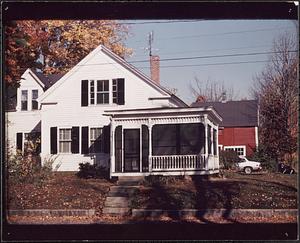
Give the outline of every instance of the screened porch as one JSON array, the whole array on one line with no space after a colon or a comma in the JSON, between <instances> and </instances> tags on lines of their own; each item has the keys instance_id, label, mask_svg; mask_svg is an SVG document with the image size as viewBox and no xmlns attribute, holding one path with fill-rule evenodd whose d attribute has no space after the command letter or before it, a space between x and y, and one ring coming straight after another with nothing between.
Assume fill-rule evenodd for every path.
<instances>
[{"instance_id":1,"label":"screened porch","mask_svg":"<svg viewBox=\"0 0 300 243\"><path fill-rule=\"evenodd\" d=\"M110 172L111 176L134 175L176 175L207 174L218 173L219 168L218 149L218 125L221 119L217 113L210 107L206 108L169 108L117 111L108 111L107 113L111 118L111 142L110 165Z\"/></svg>"}]
</instances>

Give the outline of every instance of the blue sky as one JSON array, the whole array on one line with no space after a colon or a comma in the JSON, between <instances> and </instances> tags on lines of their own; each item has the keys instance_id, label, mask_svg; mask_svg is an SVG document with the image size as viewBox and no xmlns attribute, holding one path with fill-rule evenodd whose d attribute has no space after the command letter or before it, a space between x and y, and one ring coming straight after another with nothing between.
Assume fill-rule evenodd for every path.
<instances>
[{"instance_id":1,"label":"blue sky","mask_svg":"<svg viewBox=\"0 0 300 243\"><path fill-rule=\"evenodd\" d=\"M296 31L295 23L290 20L210 20L178 22L175 20L168 23L153 23L145 24L148 22L164 22L169 20L140 20L136 21L123 21L121 22L139 23L143 24L134 24L130 25L130 35L124 44L133 49L133 55L126 60L130 62L149 59L149 52L144 49L148 47L148 33L154 31L153 55L159 55L160 59L190 57L224 55L267 52L271 51L273 41L280 33L292 32ZM262 55L251 55L247 56L204 58L191 60L161 61L160 77L161 85L171 88L175 88L179 97L189 104L195 100L188 85L192 84L195 77L205 82L209 79L222 83L227 87L233 87L239 98L251 98L250 91L253 81L254 75L260 72L266 64L266 62L258 62L268 60L268 54ZM148 62L132 63L148 76L150 71ZM231 62L254 62L252 63L216 65L216 63L229 63ZM200 66L178 67L162 67L165 66L181 66L184 65L202 65Z\"/></svg>"}]
</instances>

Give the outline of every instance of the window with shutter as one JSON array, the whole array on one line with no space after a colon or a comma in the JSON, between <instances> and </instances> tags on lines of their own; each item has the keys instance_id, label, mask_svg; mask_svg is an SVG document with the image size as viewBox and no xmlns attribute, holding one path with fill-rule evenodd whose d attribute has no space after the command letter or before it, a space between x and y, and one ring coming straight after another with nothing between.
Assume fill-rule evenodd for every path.
<instances>
[{"instance_id":1,"label":"window with shutter","mask_svg":"<svg viewBox=\"0 0 300 243\"><path fill-rule=\"evenodd\" d=\"M101 128L90 128L90 153L99 153L103 152L103 129Z\"/></svg>"},{"instance_id":2,"label":"window with shutter","mask_svg":"<svg viewBox=\"0 0 300 243\"><path fill-rule=\"evenodd\" d=\"M68 129L70 128L66 129L59 129L59 152L62 153L69 153L71 152L72 136L72 129Z\"/></svg>"}]
</instances>

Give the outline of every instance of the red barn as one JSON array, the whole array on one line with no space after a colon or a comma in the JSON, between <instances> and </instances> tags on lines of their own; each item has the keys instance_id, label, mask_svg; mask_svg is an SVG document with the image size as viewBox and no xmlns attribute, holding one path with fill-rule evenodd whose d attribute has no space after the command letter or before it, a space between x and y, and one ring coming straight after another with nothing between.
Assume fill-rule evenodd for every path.
<instances>
[{"instance_id":1,"label":"red barn","mask_svg":"<svg viewBox=\"0 0 300 243\"><path fill-rule=\"evenodd\" d=\"M213 106L215 110L219 113L223 120L219 127L219 149L224 150L234 150L240 155L248 156L251 155L258 144L258 104L257 100L243 100L239 101L215 102L196 102L191 105L193 107L202 107Z\"/></svg>"}]
</instances>

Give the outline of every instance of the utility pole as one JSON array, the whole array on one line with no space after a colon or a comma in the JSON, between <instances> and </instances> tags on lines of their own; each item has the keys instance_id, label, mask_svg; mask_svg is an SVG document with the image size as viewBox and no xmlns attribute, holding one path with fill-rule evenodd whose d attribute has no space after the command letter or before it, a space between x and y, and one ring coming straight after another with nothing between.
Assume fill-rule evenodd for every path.
<instances>
[{"instance_id":1,"label":"utility pole","mask_svg":"<svg viewBox=\"0 0 300 243\"><path fill-rule=\"evenodd\" d=\"M149 56L152 56L152 46L154 38L154 33L152 30L148 35L148 48L147 48L149 51Z\"/></svg>"}]
</instances>

